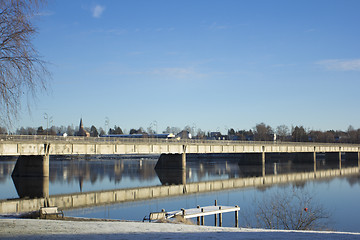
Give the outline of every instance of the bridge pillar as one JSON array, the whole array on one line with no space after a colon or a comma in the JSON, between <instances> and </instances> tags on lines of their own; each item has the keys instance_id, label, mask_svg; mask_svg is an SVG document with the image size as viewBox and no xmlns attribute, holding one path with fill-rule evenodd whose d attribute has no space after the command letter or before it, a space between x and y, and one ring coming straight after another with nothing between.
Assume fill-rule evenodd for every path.
<instances>
[{"instance_id":1,"label":"bridge pillar","mask_svg":"<svg viewBox=\"0 0 360 240\"><path fill-rule=\"evenodd\" d=\"M49 177L17 177L13 176L12 178L17 192L20 198L44 198L49 197Z\"/></svg>"},{"instance_id":2,"label":"bridge pillar","mask_svg":"<svg viewBox=\"0 0 360 240\"><path fill-rule=\"evenodd\" d=\"M266 175L265 170L265 153L263 150L261 157L262 155L262 176L265 177L265 173Z\"/></svg>"},{"instance_id":3,"label":"bridge pillar","mask_svg":"<svg viewBox=\"0 0 360 240\"><path fill-rule=\"evenodd\" d=\"M181 153L183 154L161 154L155 167L155 169L185 169L186 167L186 153Z\"/></svg>"},{"instance_id":4,"label":"bridge pillar","mask_svg":"<svg viewBox=\"0 0 360 240\"><path fill-rule=\"evenodd\" d=\"M163 185L182 185L186 184L186 169L160 169L156 168L155 171L160 180L160 181L162 184Z\"/></svg>"},{"instance_id":5,"label":"bridge pillar","mask_svg":"<svg viewBox=\"0 0 360 240\"><path fill-rule=\"evenodd\" d=\"M186 153L182 153L181 156L182 154L182 158L181 169L186 169Z\"/></svg>"},{"instance_id":6,"label":"bridge pillar","mask_svg":"<svg viewBox=\"0 0 360 240\"><path fill-rule=\"evenodd\" d=\"M47 155L43 156L39 155L31 155L27 156L23 155L19 157L12 173L13 178L14 177L49 177L49 156Z\"/></svg>"},{"instance_id":7,"label":"bridge pillar","mask_svg":"<svg viewBox=\"0 0 360 240\"><path fill-rule=\"evenodd\" d=\"M45 155L23 155L19 156L13 171L12 174L13 177L49 177L49 154L50 144L44 144L44 149Z\"/></svg>"},{"instance_id":8,"label":"bridge pillar","mask_svg":"<svg viewBox=\"0 0 360 240\"><path fill-rule=\"evenodd\" d=\"M186 145L183 145L183 153L177 154L179 153L173 154L161 154L155 167L155 169L186 169Z\"/></svg>"}]
</instances>

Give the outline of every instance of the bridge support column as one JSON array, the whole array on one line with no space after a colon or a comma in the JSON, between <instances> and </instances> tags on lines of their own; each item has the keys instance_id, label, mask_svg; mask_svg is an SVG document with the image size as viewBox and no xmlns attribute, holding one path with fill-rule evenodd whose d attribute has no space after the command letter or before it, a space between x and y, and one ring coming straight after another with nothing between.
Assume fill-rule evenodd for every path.
<instances>
[{"instance_id":1,"label":"bridge support column","mask_svg":"<svg viewBox=\"0 0 360 240\"><path fill-rule=\"evenodd\" d=\"M42 198L49 197L49 177L17 177L13 176L12 178L17 192L20 198Z\"/></svg>"},{"instance_id":2,"label":"bridge support column","mask_svg":"<svg viewBox=\"0 0 360 240\"><path fill-rule=\"evenodd\" d=\"M19 156L19 157L14 168L12 175L14 177L49 177L49 155L41 156L37 156L32 155L28 156Z\"/></svg>"},{"instance_id":3,"label":"bridge support column","mask_svg":"<svg viewBox=\"0 0 360 240\"><path fill-rule=\"evenodd\" d=\"M262 152L262 176L265 177L265 152Z\"/></svg>"},{"instance_id":4,"label":"bridge support column","mask_svg":"<svg viewBox=\"0 0 360 240\"><path fill-rule=\"evenodd\" d=\"M182 160L181 167L182 169L186 169L186 153L182 153L181 156L182 154Z\"/></svg>"},{"instance_id":5,"label":"bridge support column","mask_svg":"<svg viewBox=\"0 0 360 240\"><path fill-rule=\"evenodd\" d=\"M19 157L14 168L12 175L14 177L49 177L49 156L50 144L44 144L44 151L45 155L23 155L19 156Z\"/></svg>"},{"instance_id":6,"label":"bridge support column","mask_svg":"<svg viewBox=\"0 0 360 240\"><path fill-rule=\"evenodd\" d=\"M155 171L160 180L160 181L162 184L163 185L182 185L186 184L186 169L162 169L156 168Z\"/></svg>"},{"instance_id":7,"label":"bridge support column","mask_svg":"<svg viewBox=\"0 0 360 240\"><path fill-rule=\"evenodd\" d=\"M186 167L186 153L181 153L183 154L161 154L155 167L155 169L185 169Z\"/></svg>"}]
</instances>

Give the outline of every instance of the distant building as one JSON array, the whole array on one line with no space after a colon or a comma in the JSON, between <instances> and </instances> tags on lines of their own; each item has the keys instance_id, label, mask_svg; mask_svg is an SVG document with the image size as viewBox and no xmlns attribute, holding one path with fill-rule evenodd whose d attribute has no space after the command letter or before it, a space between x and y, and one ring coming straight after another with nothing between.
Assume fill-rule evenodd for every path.
<instances>
[{"instance_id":1,"label":"distant building","mask_svg":"<svg viewBox=\"0 0 360 240\"><path fill-rule=\"evenodd\" d=\"M184 130L182 131L177 134L176 133L176 138L179 139L191 139L192 137L190 132L189 134L189 131Z\"/></svg>"},{"instance_id":2,"label":"distant building","mask_svg":"<svg viewBox=\"0 0 360 240\"><path fill-rule=\"evenodd\" d=\"M228 138L228 136L226 135L222 135L221 132L211 132L210 134L210 138L208 139L213 140L227 140Z\"/></svg>"},{"instance_id":3,"label":"distant building","mask_svg":"<svg viewBox=\"0 0 360 240\"><path fill-rule=\"evenodd\" d=\"M214 140L218 140L221 139L222 134L219 132L211 132L210 134L210 138Z\"/></svg>"},{"instance_id":4,"label":"distant building","mask_svg":"<svg viewBox=\"0 0 360 240\"><path fill-rule=\"evenodd\" d=\"M82 119L81 117L80 122L79 130L76 135L79 136L90 137L90 133L84 129L83 122L82 123Z\"/></svg>"}]
</instances>

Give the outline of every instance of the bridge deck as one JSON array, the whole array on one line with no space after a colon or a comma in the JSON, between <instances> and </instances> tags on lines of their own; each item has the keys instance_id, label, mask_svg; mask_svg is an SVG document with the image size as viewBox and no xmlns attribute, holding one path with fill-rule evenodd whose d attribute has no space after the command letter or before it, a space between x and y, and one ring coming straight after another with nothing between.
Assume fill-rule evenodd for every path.
<instances>
[{"instance_id":1,"label":"bridge deck","mask_svg":"<svg viewBox=\"0 0 360 240\"><path fill-rule=\"evenodd\" d=\"M46 144L50 144L49 155L84 155L107 154L147 154L192 153L196 154L213 153L279 153L332 152L360 152L360 144L350 144L336 143L332 144L316 143L275 142L261 142L213 140L184 140L146 139L117 139L95 138L71 137L57 137L47 138L43 136L31 136L25 137L21 136L9 136L0 138L0 156L33 155L45 155Z\"/></svg>"}]
</instances>

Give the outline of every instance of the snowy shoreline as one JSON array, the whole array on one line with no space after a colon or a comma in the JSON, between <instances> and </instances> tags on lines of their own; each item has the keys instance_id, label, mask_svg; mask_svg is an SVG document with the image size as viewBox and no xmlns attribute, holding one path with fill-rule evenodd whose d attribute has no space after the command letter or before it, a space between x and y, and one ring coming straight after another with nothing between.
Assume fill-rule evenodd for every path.
<instances>
[{"instance_id":1,"label":"snowy shoreline","mask_svg":"<svg viewBox=\"0 0 360 240\"><path fill-rule=\"evenodd\" d=\"M201 239L205 238L218 239L287 239L360 239L360 233L333 232L327 231L295 231L273 230L258 229L238 228L216 227L166 223L121 222L78 221L25 219L0 219L0 239L44 239L50 237L54 239L130 239Z\"/></svg>"}]
</instances>

